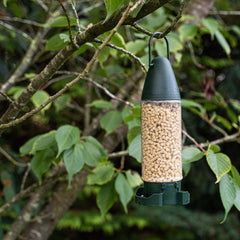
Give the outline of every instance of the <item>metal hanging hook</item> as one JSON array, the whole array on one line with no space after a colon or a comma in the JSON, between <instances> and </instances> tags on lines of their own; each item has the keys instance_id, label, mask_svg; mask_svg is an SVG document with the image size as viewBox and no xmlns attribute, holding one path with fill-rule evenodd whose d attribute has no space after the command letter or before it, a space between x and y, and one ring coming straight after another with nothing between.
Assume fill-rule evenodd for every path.
<instances>
[{"instance_id":1,"label":"metal hanging hook","mask_svg":"<svg viewBox=\"0 0 240 240\"><path fill-rule=\"evenodd\" d=\"M162 35L162 32L155 32L155 33L151 35L149 42L149 67L153 65L151 62L152 61L151 58L152 60L151 53L151 43L153 38L157 35ZM167 50L167 57L170 62L170 55L169 48L169 44L168 40L166 36L164 36L165 42L166 42Z\"/></svg>"}]
</instances>

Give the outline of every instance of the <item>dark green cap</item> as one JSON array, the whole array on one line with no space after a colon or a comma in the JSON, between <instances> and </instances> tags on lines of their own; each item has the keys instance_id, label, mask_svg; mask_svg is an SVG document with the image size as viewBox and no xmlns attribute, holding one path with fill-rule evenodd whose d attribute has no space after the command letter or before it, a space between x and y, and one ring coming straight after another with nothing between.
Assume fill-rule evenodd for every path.
<instances>
[{"instance_id":1,"label":"dark green cap","mask_svg":"<svg viewBox=\"0 0 240 240\"><path fill-rule=\"evenodd\" d=\"M172 68L170 63L168 59L163 57L157 57L155 58L154 58L150 65L145 82L142 94L142 100L181 100L180 95L176 79Z\"/></svg>"}]
</instances>

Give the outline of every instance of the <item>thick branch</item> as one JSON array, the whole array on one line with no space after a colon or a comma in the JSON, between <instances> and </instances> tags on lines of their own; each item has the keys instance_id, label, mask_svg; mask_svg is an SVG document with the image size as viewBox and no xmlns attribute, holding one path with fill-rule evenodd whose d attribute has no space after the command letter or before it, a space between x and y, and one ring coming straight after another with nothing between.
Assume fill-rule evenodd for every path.
<instances>
[{"instance_id":1,"label":"thick branch","mask_svg":"<svg viewBox=\"0 0 240 240\"><path fill-rule=\"evenodd\" d=\"M23 210L21 214L15 221L11 226L10 230L7 233L4 237L3 240L14 240L18 237L25 225L29 222L30 222L32 214L35 212L42 200L53 186L54 186L54 183L50 183L40 187L40 188L32 197L28 203Z\"/></svg>"}]
</instances>

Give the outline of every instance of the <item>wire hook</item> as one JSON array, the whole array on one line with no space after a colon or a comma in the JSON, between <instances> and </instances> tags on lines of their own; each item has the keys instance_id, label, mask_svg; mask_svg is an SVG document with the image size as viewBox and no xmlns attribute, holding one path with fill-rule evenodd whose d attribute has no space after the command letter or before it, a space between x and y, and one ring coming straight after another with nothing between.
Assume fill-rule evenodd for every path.
<instances>
[{"instance_id":1,"label":"wire hook","mask_svg":"<svg viewBox=\"0 0 240 240\"><path fill-rule=\"evenodd\" d=\"M151 52L151 43L153 38L157 35L162 35L162 32L156 32L152 34L149 40L149 67L153 65L151 62L152 61ZM169 44L168 40L166 36L164 36L165 42L166 42L167 50L167 57L170 62L170 55L169 48Z\"/></svg>"}]
</instances>

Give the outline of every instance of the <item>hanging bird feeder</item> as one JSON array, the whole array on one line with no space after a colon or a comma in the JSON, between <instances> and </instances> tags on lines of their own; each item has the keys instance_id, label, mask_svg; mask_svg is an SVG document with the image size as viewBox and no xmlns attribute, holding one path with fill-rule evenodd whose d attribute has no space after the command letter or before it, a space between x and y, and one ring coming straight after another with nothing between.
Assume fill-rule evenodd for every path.
<instances>
[{"instance_id":1,"label":"hanging bird feeder","mask_svg":"<svg viewBox=\"0 0 240 240\"><path fill-rule=\"evenodd\" d=\"M142 151L142 178L144 182L144 187L138 189L135 198L136 203L143 205L152 206L174 205L177 204L184 205L190 203L190 197L189 193L185 191L181 191L182 167L181 150L182 150L181 133L181 100L179 91L175 76L169 60L170 57L168 39L164 37L167 47L167 55L168 59L163 57L157 57L151 60L151 43L154 36L161 34L160 32L156 32L150 37L149 44L149 68L143 89L141 101Z\"/></svg>"}]
</instances>

